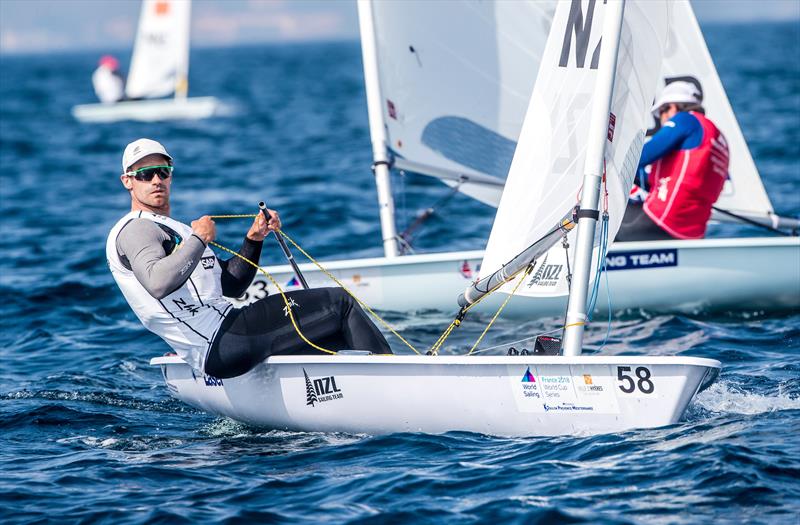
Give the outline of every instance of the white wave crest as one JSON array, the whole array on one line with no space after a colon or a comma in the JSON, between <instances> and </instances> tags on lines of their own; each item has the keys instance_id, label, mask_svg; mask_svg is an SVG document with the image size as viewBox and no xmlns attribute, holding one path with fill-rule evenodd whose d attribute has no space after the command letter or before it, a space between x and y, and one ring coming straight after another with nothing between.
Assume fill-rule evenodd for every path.
<instances>
[{"instance_id":1,"label":"white wave crest","mask_svg":"<svg viewBox=\"0 0 800 525\"><path fill-rule=\"evenodd\" d=\"M696 406L714 412L736 413L746 415L751 415L784 410L800 410L800 397L786 394L764 395L745 391L740 388L725 382L718 382L698 395L696 399Z\"/></svg>"}]
</instances>

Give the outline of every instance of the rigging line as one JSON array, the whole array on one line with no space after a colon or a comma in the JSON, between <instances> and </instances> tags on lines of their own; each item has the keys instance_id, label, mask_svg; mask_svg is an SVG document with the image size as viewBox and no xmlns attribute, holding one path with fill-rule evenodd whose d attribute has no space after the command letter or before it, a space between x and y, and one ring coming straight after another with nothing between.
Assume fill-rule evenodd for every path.
<instances>
[{"instance_id":1,"label":"rigging line","mask_svg":"<svg viewBox=\"0 0 800 525\"><path fill-rule=\"evenodd\" d=\"M394 335L418 355L422 355L415 347L404 338L390 325L384 320L342 283L324 268L312 257L304 250L287 234L280 229L276 231L284 237L307 258L317 266L322 272L339 286ZM288 303L281 288L278 284L275 279L259 266L248 259L235 252L215 243L211 243L222 249L242 258L250 264L254 266L267 277L276 287L281 294L288 307ZM258 216L257 214L230 214L228 215L218 215L208 216L211 218L228 219L237 218L254 218ZM326 350L318 347L309 341L304 337L295 323L294 318L290 315L294 324L296 329L303 339L317 349Z\"/></svg>"},{"instance_id":2,"label":"rigging line","mask_svg":"<svg viewBox=\"0 0 800 525\"><path fill-rule=\"evenodd\" d=\"M488 284L494 276L503 271L507 264L503 264L499 269L494 271L488 277L482 278L474 282L473 285L476 291L483 294L489 294L495 291L502 283L491 290L488 288ZM571 223L573 226L575 223L574 219L565 219L564 223L560 224L544 234L538 239L519 252L519 253L515 258L545 238L560 230L569 229ZM487 285L486 289L481 289L477 286L479 282L485 280ZM518 272L508 278L504 282L508 282L520 273ZM535 259L532 263L536 263Z\"/></svg>"},{"instance_id":3,"label":"rigging line","mask_svg":"<svg viewBox=\"0 0 800 525\"><path fill-rule=\"evenodd\" d=\"M209 218L214 219L224 219L245 218L254 218L258 216L258 214L231 214L229 215L210 215Z\"/></svg>"},{"instance_id":4,"label":"rigging line","mask_svg":"<svg viewBox=\"0 0 800 525\"><path fill-rule=\"evenodd\" d=\"M559 332L563 330L563 327L559 327L554 329L538 333L538 334L524 338L519 340L508 342L478 350L474 351L473 354L477 354L482 353L502 347L516 344L530 340L535 339L540 336Z\"/></svg>"},{"instance_id":5,"label":"rigging line","mask_svg":"<svg viewBox=\"0 0 800 525\"><path fill-rule=\"evenodd\" d=\"M458 193L459 189L465 180L461 180L454 186L450 190L446 195L438 200L432 205L425 209L422 213L418 214L416 218L400 235L404 240L408 242L410 247L410 240L412 233L431 217L436 213L436 209L442 206L454 196Z\"/></svg>"},{"instance_id":6,"label":"rigging line","mask_svg":"<svg viewBox=\"0 0 800 525\"><path fill-rule=\"evenodd\" d=\"M296 332L302 340L312 347L324 353L335 355L337 352L326 349L319 346L307 339L298 326L290 303L280 286L273 277L254 262L238 253L215 242L211 241L208 243L214 246L242 259L262 273L275 285L284 301L288 315Z\"/></svg>"},{"instance_id":7,"label":"rigging line","mask_svg":"<svg viewBox=\"0 0 800 525\"><path fill-rule=\"evenodd\" d=\"M774 233L785 236L792 236L792 234L776 228L763 224L727 210L722 209L712 205L712 209L718 212L736 219L749 225L765 229Z\"/></svg>"},{"instance_id":8,"label":"rigging line","mask_svg":"<svg viewBox=\"0 0 800 525\"><path fill-rule=\"evenodd\" d=\"M413 351L419 355L422 355L415 347L404 338L390 325L373 310L359 298L340 281L327 270L315 259L304 250L287 234L282 230L278 228L277 232L284 237L299 251L310 261L315 264L317 268L344 290L363 308L369 312L372 316Z\"/></svg>"},{"instance_id":9,"label":"rigging line","mask_svg":"<svg viewBox=\"0 0 800 525\"><path fill-rule=\"evenodd\" d=\"M533 265L528 264L522 277L520 278L510 294L506 298L492 318L482 333L469 351L467 355L471 355L474 351L497 318L521 284L531 272Z\"/></svg>"}]
</instances>

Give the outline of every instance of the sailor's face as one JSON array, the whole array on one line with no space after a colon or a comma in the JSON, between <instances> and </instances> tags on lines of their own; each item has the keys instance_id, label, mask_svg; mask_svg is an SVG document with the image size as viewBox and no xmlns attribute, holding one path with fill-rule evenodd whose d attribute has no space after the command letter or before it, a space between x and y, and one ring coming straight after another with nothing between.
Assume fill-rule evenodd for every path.
<instances>
[{"instance_id":1,"label":"sailor's face","mask_svg":"<svg viewBox=\"0 0 800 525\"><path fill-rule=\"evenodd\" d=\"M662 125L663 125L678 113L678 110L676 104L668 104L661 110L660 115L660 121Z\"/></svg>"},{"instance_id":2,"label":"sailor's face","mask_svg":"<svg viewBox=\"0 0 800 525\"><path fill-rule=\"evenodd\" d=\"M131 193L132 200L139 203L147 208L156 209L168 208L169 204L170 189L172 178L162 179L159 175L154 175L150 181L138 180L132 176L123 175L122 180L124 185ZM129 168L128 173L151 166L164 166L170 163L166 157L158 154L153 154L145 157Z\"/></svg>"}]
</instances>

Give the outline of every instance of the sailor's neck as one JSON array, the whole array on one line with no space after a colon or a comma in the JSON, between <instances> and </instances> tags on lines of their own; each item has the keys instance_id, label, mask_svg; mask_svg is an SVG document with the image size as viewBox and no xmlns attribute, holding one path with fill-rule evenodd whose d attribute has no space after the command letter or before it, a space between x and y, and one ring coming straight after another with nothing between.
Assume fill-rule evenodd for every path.
<instances>
[{"instance_id":1,"label":"sailor's neck","mask_svg":"<svg viewBox=\"0 0 800 525\"><path fill-rule=\"evenodd\" d=\"M168 217L170 216L170 207L168 206L160 208L151 207L138 203L133 203L130 211L140 211L149 212L158 215Z\"/></svg>"}]
</instances>

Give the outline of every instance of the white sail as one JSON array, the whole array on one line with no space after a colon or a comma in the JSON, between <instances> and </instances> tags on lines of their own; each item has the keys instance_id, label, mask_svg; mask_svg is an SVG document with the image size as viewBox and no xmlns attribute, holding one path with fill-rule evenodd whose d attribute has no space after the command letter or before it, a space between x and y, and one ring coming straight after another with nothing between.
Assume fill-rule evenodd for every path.
<instances>
[{"instance_id":1,"label":"white sail","mask_svg":"<svg viewBox=\"0 0 800 525\"><path fill-rule=\"evenodd\" d=\"M707 115L725 135L730 151L729 178L716 205L728 211L766 215L772 213L773 209L718 74L690 4L688 0L676 0L673 4L673 21L663 66L661 87L673 80L686 80L697 84L703 96L703 105ZM651 124L658 125L654 118Z\"/></svg>"},{"instance_id":2,"label":"white sail","mask_svg":"<svg viewBox=\"0 0 800 525\"><path fill-rule=\"evenodd\" d=\"M383 120L387 130L389 148L393 154L396 167L438 177L453 185L467 176L459 190L493 206L498 202L544 47L555 6L555 1L486 2L477 0L437 2L415 0L399 2L373 2L372 6L383 104Z\"/></svg>"},{"instance_id":3,"label":"white sail","mask_svg":"<svg viewBox=\"0 0 800 525\"><path fill-rule=\"evenodd\" d=\"M144 0L142 6L132 59L126 86L126 95L130 98L154 98L167 96L174 93L178 96L185 97L187 92L189 53L190 19L190 0Z\"/></svg>"},{"instance_id":4,"label":"white sail","mask_svg":"<svg viewBox=\"0 0 800 525\"><path fill-rule=\"evenodd\" d=\"M491 274L558 224L577 205L584 174L590 116L594 101L604 5L593 0L574 0L559 3L509 174L488 243L481 270L481 276ZM650 108L655 93L670 19L668 2L651 0L646 2L627 2L623 21L606 149L608 202L610 232L609 238L613 239L621 223L647 128L650 123ZM520 295L537 296L562 295L568 293L566 253L559 243L538 261L533 272L517 291ZM573 231L569 236L573 262L575 244Z\"/></svg>"}]
</instances>

